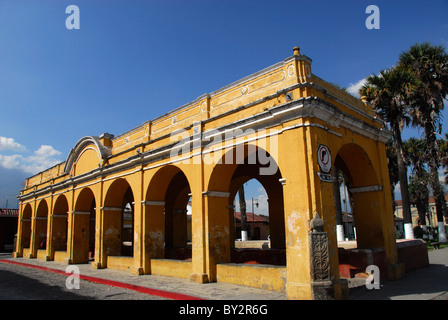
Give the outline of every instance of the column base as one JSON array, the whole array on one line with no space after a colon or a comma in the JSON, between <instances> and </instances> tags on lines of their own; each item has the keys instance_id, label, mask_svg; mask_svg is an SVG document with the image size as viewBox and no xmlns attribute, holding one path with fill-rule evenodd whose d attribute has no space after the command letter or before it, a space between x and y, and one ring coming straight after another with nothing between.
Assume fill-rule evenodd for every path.
<instances>
[{"instance_id":1,"label":"column base","mask_svg":"<svg viewBox=\"0 0 448 320\"><path fill-rule=\"evenodd\" d=\"M405 264L403 263L396 263L398 264L394 264L388 265L388 279L391 280L397 280L401 279L405 277Z\"/></svg>"},{"instance_id":2,"label":"column base","mask_svg":"<svg viewBox=\"0 0 448 320\"><path fill-rule=\"evenodd\" d=\"M334 298L334 290L333 283L330 281L313 281L312 286L312 290L313 300L333 300Z\"/></svg>"},{"instance_id":3,"label":"column base","mask_svg":"<svg viewBox=\"0 0 448 320\"><path fill-rule=\"evenodd\" d=\"M313 298L313 291L310 283L296 283L289 281L287 281L286 287L287 299L290 300L312 300Z\"/></svg>"},{"instance_id":4,"label":"column base","mask_svg":"<svg viewBox=\"0 0 448 320\"><path fill-rule=\"evenodd\" d=\"M334 299L337 300L345 300L349 299L349 291L348 280L346 279L340 279L337 281L333 282L334 292Z\"/></svg>"},{"instance_id":5,"label":"column base","mask_svg":"<svg viewBox=\"0 0 448 320\"><path fill-rule=\"evenodd\" d=\"M91 264L91 268L94 269L102 269L104 268L100 262L92 262Z\"/></svg>"},{"instance_id":6,"label":"column base","mask_svg":"<svg viewBox=\"0 0 448 320\"><path fill-rule=\"evenodd\" d=\"M190 282L193 283L207 283L211 282L209 280L208 274L201 273L203 274L197 273L194 273L190 274Z\"/></svg>"},{"instance_id":7,"label":"column base","mask_svg":"<svg viewBox=\"0 0 448 320\"><path fill-rule=\"evenodd\" d=\"M348 299L349 295L348 281L345 279L341 279L335 282L329 281L315 281L312 283L313 293L313 300L344 300Z\"/></svg>"},{"instance_id":8,"label":"column base","mask_svg":"<svg viewBox=\"0 0 448 320\"><path fill-rule=\"evenodd\" d=\"M287 299L290 300L343 300L348 299L349 295L348 282L346 279L340 279L340 280L333 282L329 280L319 281L314 281L310 284L304 283L287 283Z\"/></svg>"},{"instance_id":9,"label":"column base","mask_svg":"<svg viewBox=\"0 0 448 320\"><path fill-rule=\"evenodd\" d=\"M134 275L143 275L144 273L144 271L142 267L133 267L129 268L131 274Z\"/></svg>"}]
</instances>

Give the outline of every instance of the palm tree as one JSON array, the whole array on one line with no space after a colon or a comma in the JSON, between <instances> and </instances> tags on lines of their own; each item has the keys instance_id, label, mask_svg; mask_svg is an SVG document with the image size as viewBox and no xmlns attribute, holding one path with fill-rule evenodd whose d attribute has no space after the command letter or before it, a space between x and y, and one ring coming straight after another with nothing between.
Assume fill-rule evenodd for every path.
<instances>
[{"instance_id":1,"label":"palm tree","mask_svg":"<svg viewBox=\"0 0 448 320\"><path fill-rule=\"evenodd\" d=\"M437 140L437 134L440 134L442 126L441 116L440 114L444 107L443 100L448 98L448 55L443 46L433 46L427 43L413 45L407 52L403 52L400 56L399 63L400 68L411 71L420 81L420 85L416 91L416 100L411 113L414 123L423 128L430 171L430 184L435 198L439 233L439 241L447 242L443 219L443 211L446 206L443 188L439 180L438 169L440 165L440 152Z\"/></svg>"},{"instance_id":2,"label":"palm tree","mask_svg":"<svg viewBox=\"0 0 448 320\"><path fill-rule=\"evenodd\" d=\"M395 187L399 181L398 171L397 156L394 148L391 142L386 145L387 164L388 164L390 183L390 187L392 199L393 207L393 208L394 213L396 208L395 199Z\"/></svg>"},{"instance_id":3,"label":"palm tree","mask_svg":"<svg viewBox=\"0 0 448 320\"><path fill-rule=\"evenodd\" d=\"M406 161L408 166L411 168L412 175L409 180L409 191L411 204L416 206L422 228L425 233L427 232L426 219L426 215L428 211L429 198L428 181L428 174L425 168L425 142L423 139L411 138L404 142L403 147Z\"/></svg>"},{"instance_id":4,"label":"palm tree","mask_svg":"<svg viewBox=\"0 0 448 320\"><path fill-rule=\"evenodd\" d=\"M440 144L441 161L442 167L444 167L446 169L444 173L445 173L445 183L448 184L448 134L445 134L445 139L440 140L439 146Z\"/></svg>"},{"instance_id":5,"label":"palm tree","mask_svg":"<svg viewBox=\"0 0 448 320\"><path fill-rule=\"evenodd\" d=\"M404 127L410 123L407 107L412 96L412 93L419 83L414 75L406 70L397 68L392 68L381 71L379 75L372 75L367 78L367 82L360 90L360 94L368 99L376 115L389 124L393 137L393 145L397 158L398 173L399 179L403 210L403 217L405 225L405 234L407 239L414 239L412 224L408 186L407 169L404 159L401 133Z\"/></svg>"},{"instance_id":6,"label":"palm tree","mask_svg":"<svg viewBox=\"0 0 448 320\"><path fill-rule=\"evenodd\" d=\"M445 173L445 182L444 180L445 185L448 184L448 169L447 171L448 165L448 134L445 134L445 139L439 139L440 152L441 160L441 164L444 169L445 167L444 175ZM444 202L444 209L443 214L444 212L445 221L448 221L448 210L446 207L446 202Z\"/></svg>"}]
</instances>

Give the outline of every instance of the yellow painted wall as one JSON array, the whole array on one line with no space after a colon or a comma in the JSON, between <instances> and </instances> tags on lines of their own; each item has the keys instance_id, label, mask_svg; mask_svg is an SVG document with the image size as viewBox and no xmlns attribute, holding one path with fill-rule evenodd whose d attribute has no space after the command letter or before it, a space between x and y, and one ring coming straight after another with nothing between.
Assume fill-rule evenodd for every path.
<instances>
[{"instance_id":1,"label":"yellow painted wall","mask_svg":"<svg viewBox=\"0 0 448 320\"><path fill-rule=\"evenodd\" d=\"M286 288L286 268L282 267L263 265L255 265L225 264L217 264L217 282L222 282L248 286L263 289L281 292L285 292Z\"/></svg>"},{"instance_id":2,"label":"yellow painted wall","mask_svg":"<svg viewBox=\"0 0 448 320\"><path fill-rule=\"evenodd\" d=\"M151 259L151 274L173 277L189 279L192 272L192 263L188 261L173 260L167 259Z\"/></svg>"}]
</instances>

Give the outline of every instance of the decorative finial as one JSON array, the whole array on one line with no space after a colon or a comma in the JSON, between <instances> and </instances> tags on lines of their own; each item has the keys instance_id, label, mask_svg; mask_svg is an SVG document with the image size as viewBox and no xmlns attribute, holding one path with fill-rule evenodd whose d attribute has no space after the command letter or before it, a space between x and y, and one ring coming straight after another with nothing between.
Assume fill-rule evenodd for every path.
<instances>
[{"instance_id":1,"label":"decorative finial","mask_svg":"<svg viewBox=\"0 0 448 320\"><path fill-rule=\"evenodd\" d=\"M294 55L300 55L300 48L297 46L293 48Z\"/></svg>"},{"instance_id":2,"label":"decorative finial","mask_svg":"<svg viewBox=\"0 0 448 320\"><path fill-rule=\"evenodd\" d=\"M310 227L312 231L313 232L324 232L323 227L324 229L324 222L320 217L317 211L316 210L314 218L310 221Z\"/></svg>"}]
</instances>

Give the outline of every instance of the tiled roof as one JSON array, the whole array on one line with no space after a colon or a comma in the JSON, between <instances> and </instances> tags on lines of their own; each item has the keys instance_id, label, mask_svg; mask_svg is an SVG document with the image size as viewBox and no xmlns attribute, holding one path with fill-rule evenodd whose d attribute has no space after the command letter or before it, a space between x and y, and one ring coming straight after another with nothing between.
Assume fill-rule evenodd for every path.
<instances>
[{"instance_id":1,"label":"tiled roof","mask_svg":"<svg viewBox=\"0 0 448 320\"><path fill-rule=\"evenodd\" d=\"M4 209L0 208L0 217L18 217L19 211L18 209Z\"/></svg>"},{"instance_id":2,"label":"tiled roof","mask_svg":"<svg viewBox=\"0 0 448 320\"><path fill-rule=\"evenodd\" d=\"M254 214L250 212L246 212L246 221L253 222L251 221L258 222L269 222L268 220L256 214ZM239 221L241 221L241 213L239 212L235 212L235 218Z\"/></svg>"}]
</instances>

